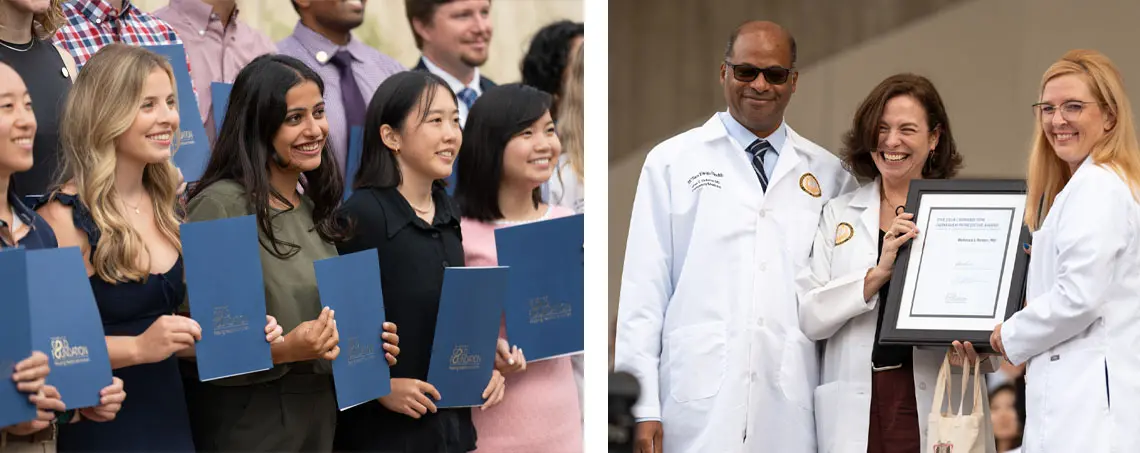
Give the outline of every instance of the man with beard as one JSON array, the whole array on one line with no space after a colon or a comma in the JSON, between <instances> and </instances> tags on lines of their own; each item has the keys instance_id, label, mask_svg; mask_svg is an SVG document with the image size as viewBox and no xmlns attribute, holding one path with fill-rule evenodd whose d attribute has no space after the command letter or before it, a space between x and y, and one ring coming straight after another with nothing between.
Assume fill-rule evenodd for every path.
<instances>
[{"instance_id":1,"label":"man with beard","mask_svg":"<svg viewBox=\"0 0 1140 453\"><path fill-rule=\"evenodd\" d=\"M414 34L417 47L422 51L422 57L415 69L434 73L444 79L460 100L459 105L460 122L464 125L471 106L484 91L497 85L481 75L478 68L486 62L493 29L490 14L491 0L405 0L406 14Z\"/></svg>"},{"instance_id":2,"label":"man with beard","mask_svg":"<svg viewBox=\"0 0 1140 453\"><path fill-rule=\"evenodd\" d=\"M155 11L153 15L169 23L183 39L185 50L190 66L195 68L192 78L196 91L199 109L209 143L213 145L216 138L212 105L211 82L233 83L238 72L257 56L276 52L276 46L267 36L238 19L239 10L236 5L236 0L171 0L168 6Z\"/></svg>"},{"instance_id":3,"label":"man with beard","mask_svg":"<svg viewBox=\"0 0 1140 453\"><path fill-rule=\"evenodd\" d=\"M278 43L279 53L300 59L319 74L324 82L325 113L329 124L329 140L338 166L343 175L346 169L349 132L353 126L363 127L366 107L376 89L387 77L406 69L395 60L353 38L351 31L363 23L366 0L292 0L293 6L301 17L292 34Z\"/></svg>"}]
</instances>

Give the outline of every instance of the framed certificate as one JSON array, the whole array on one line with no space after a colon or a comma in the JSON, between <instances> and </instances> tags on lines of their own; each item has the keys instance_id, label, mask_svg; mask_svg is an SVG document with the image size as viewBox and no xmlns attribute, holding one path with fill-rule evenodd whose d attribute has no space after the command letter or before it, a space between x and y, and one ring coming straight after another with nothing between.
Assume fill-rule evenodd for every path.
<instances>
[{"instance_id":1,"label":"framed certificate","mask_svg":"<svg viewBox=\"0 0 1140 453\"><path fill-rule=\"evenodd\" d=\"M971 341L977 349L989 349L989 336L995 326L1009 318L1021 307L1024 296L1028 256L1021 246L1031 241L1023 220L1026 201L1024 180L916 180L911 182L905 210L914 214L914 222L920 232L918 237L900 248L890 284L888 299L882 309L886 310L880 334L880 344L946 346L955 340Z\"/></svg>"}]
</instances>

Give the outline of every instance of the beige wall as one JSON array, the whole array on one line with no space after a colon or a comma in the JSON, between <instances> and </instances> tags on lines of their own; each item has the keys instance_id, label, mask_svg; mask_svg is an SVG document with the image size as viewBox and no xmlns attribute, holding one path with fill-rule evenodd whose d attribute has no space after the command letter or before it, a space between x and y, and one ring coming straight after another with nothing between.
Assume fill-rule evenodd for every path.
<instances>
[{"instance_id":1,"label":"beige wall","mask_svg":"<svg viewBox=\"0 0 1140 453\"><path fill-rule=\"evenodd\" d=\"M611 22L609 43L611 128L622 132L609 137L609 160L624 158L638 146L667 134L690 121L693 113L716 108L723 103L716 81L727 38L731 30L745 19L761 19L777 22L792 32L797 39L797 67L808 67L822 59L895 30L898 26L969 0L714 0L609 0Z\"/></svg>"},{"instance_id":2,"label":"beige wall","mask_svg":"<svg viewBox=\"0 0 1140 453\"><path fill-rule=\"evenodd\" d=\"M1032 124L1030 105L1035 102L1041 75L1048 66L1070 48L1093 48L1106 53L1120 68L1135 100L1139 100L1140 57L1135 51L1140 35L1135 19L1140 16L1140 2L1048 0L973 0L948 8L895 31L822 60L803 70L786 120L803 135L835 151L857 105L881 79L898 72L916 72L932 79L947 105L954 135L965 161L962 177L1023 177ZM630 208L644 154L660 139L640 146L639 151L611 163L609 218L611 252L609 281L611 317L616 311ZM711 111L692 111L692 125L707 119ZM715 79L710 77L702 84L715 85ZM722 98L715 105L724 109ZM723 50L710 47L712 54ZM619 132L611 125L611 133Z\"/></svg>"},{"instance_id":3,"label":"beige wall","mask_svg":"<svg viewBox=\"0 0 1140 453\"><path fill-rule=\"evenodd\" d=\"M583 0L500 0L492 3L492 18L494 30L489 59L481 70L490 79L503 83L520 81L519 63L533 34L545 24L562 19L583 21ZM406 18L403 0L372 0L367 3L365 23L354 32L358 38L410 68L415 65L420 54L415 45L411 30ZM276 42L290 34L297 21L297 16L289 0L237 0L241 19L266 34ZM169 0L133 0L143 10L152 11L168 4Z\"/></svg>"}]
</instances>

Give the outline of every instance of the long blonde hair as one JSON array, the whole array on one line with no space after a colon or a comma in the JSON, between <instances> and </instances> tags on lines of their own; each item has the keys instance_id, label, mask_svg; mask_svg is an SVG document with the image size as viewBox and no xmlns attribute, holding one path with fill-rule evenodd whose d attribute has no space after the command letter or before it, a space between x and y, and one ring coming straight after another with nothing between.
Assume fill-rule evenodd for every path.
<instances>
[{"instance_id":1,"label":"long blonde hair","mask_svg":"<svg viewBox=\"0 0 1140 453\"><path fill-rule=\"evenodd\" d=\"M65 22L65 18L62 11L62 6L65 0L51 0L48 9L42 13L34 13L30 24L31 32L34 36L42 40L50 40L56 31L63 26ZM0 3L4 3L10 0L0 0Z\"/></svg>"},{"instance_id":2,"label":"long blonde hair","mask_svg":"<svg viewBox=\"0 0 1140 453\"><path fill-rule=\"evenodd\" d=\"M568 76L564 82L558 109L558 122L557 129L563 151L567 156L572 170L580 181L584 180L584 42L571 57L567 65L567 72Z\"/></svg>"},{"instance_id":3,"label":"long blonde hair","mask_svg":"<svg viewBox=\"0 0 1140 453\"><path fill-rule=\"evenodd\" d=\"M1110 168L1129 184L1135 197L1140 199L1140 152L1130 102L1125 91L1119 70L1109 58L1097 51L1079 49L1069 51L1046 71L1041 80L1041 93L1049 81L1061 76L1074 75L1084 80L1100 107L1112 122L1112 126L1099 141L1093 144L1090 153L1093 163ZM1025 221L1031 231L1036 231L1042 224L1057 196L1073 175L1069 165L1056 155L1045 134L1042 123L1039 118L1035 123L1035 136L1028 163L1027 198Z\"/></svg>"},{"instance_id":4,"label":"long blonde hair","mask_svg":"<svg viewBox=\"0 0 1140 453\"><path fill-rule=\"evenodd\" d=\"M174 84L174 76L170 65L164 57L141 48L118 44L112 44L102 49L92 57L79 74L70 92L61 125L61 140L63 152L62 183L74 185L80 201L87 206L102 235L90 261L97 275L107 282L124 282L144 280L149 274L149 263L140 263L146 246L123 213L120 195L115 188L117 153L114 141L131 127L137 115L146 78L156 69L164 71ZM181 253L178 219L174 209L176 202L177 170L169 160L158 164L147 164L144 169L143 186L150 196L156 223L161 233ZM172 137L180 137L180 132L176 127Z\"/></svg>"},{"instance_id":5,"label":"long blonde hair","mask_svg":"<svg viewBox=\"0 0 1140 453\"><path fill-rule=\"evenodd\" d=\"M43 13L33 15L32 33L41 39L46 40L50 40L57 30L63 26L66 21L62 11L62 5L65 0L51 0L49 8Z\"/></svg>"}]
</instances>

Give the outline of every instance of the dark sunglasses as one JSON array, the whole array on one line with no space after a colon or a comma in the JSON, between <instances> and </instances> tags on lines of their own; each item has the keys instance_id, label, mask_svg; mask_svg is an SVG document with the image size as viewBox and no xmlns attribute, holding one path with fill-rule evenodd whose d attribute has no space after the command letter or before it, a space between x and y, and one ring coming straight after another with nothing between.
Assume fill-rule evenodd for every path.
<instances>
[{"instance_id":1,"label":"dark sunglasses","mask_svg":"<svg viewBox=\"0 0 1140 453\"><path fill-rule=\"evenodd\" d=\"M769 84L776 85L781 85L787 82L789 77L794 71L794 69L773 66L765 68L759 68L755 66L747 64L735 64L725 61L724 63L732 72L735 79L741 82L749 83L753 81L762 73L765 79Z\"/></svg>"}]
</instances>

